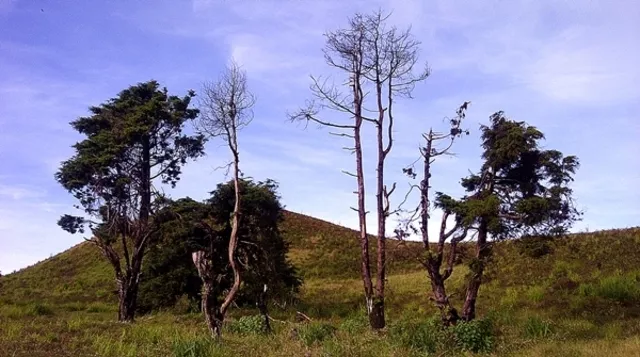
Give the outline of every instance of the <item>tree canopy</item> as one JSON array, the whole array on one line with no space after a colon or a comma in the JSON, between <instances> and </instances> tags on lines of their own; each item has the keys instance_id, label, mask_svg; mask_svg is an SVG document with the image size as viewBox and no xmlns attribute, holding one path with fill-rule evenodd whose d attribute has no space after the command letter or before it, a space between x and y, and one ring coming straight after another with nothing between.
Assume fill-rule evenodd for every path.
<instances>
[{"instance_id":1,"label":"tree canopy","mask_svg":"<svg viewBox=\"0 0 640 357\"><path fill-rule=\"evenodd\" d=\"M437 193L436 205L445 211L456 214L460 227L475 227L482 221L486 225L487 231L494 239L503 239L534 235L560 235L565 233L582 214L573 205L572 190L569 186L580 163L576 156L564 156L559 150L541 150L540 141L544 139L543 133L536 128L525 123L507 119L501 111L490 116L490 125L481 125L482 155L483 163L479 172L462 179L461 184L469 194L460 200L455 200L441 192Z\"/></svg>"},{"instance_id":2,"label":"tree canopy","mask_svg":"<svg viewBox=\"0 0 640 357\"><path fill-rule=\"evenodd\" d=\"M190 159L196 158L204 154L204 137L200 135L190 136L182 133L185 123L197 117L199 110L188 108L195 93L190 91L183 97L169 95L166 88L160 89L158 81L151 80L130 87L120 92L117 96L98 106L90 107L91 116L83 117L71 122L71 127L87 137L74 145L75 155L62 163L54 178L79 201L77 208L84 210L86 217L65 215L57 222L62 228L72 233L83 233L87 224L91 230L92 236L90 240L98 246L114 268L120 299L119 319L123 321L133 321L140 271L146 248L154 233L152 216L165 202L160 192L153 187L158 182L175 186L180 177L182 167ZM119 250L114 249L120 238ZM120 263L124 257L124 266Z\"/></svg>"},{"instance_id":3,"label":"tree canopy","mask_svg":"<svg viewBox=\"0 0 640 357\"><path fill-rule=\"evenodd\" d=\"M141 310L146 311L173 306L179 297L184 295L195 301L199 301L202 282L191 259L192 252L212 247L214 256L212 270L216 276L215 294L219 296L232 285L233 279L226 254L231 226L230 217L234 208L235 185L231 182L220 184L207 201L199 202L189 198L183 198L172 202L161 212L161 239L150 251L146 259L142 277L140 303ZM278 225L282 219L282 208L277 195L277 184L273 181L257 182L240 180L243 224L239 230L238 258L244 279L237 301L239 305L256 303L266 283L271 300L287 300L295 296L302 281L286 257L289 245L282 238Z\"/></svg>"}]
</instances>

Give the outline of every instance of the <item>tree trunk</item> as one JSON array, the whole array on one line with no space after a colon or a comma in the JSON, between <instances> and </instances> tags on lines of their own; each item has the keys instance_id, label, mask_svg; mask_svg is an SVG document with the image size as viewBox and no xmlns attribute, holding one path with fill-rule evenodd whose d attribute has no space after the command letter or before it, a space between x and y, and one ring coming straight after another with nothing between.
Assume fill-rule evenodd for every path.
<instances>
[{"instance_id":1,"label":"tree trunk","mask_svg":"<svg viewBox=\"0 0 640 357\"><path fill-rule=\"evenodd\" d=\"M129 278L123 278L118 281L118 292L119 302L118 321L121 322L130 323L134 321L136 306L138 288L138 284L134 281Z\"/></svg>"},{"instance_id":2,"label":"tree trunk","mask_svg":"<svg viewBox=\"0 0 640 357\"><path fill-rule=\"evenodd\" d=\"M205 321L210 333L213 338L220 338L221 336L222 325L224 317L220 312L219 307L217 303L217 299L212 293L212 286L208 283L203 283L202 298L202 310L205 317Z\"/></svg>"},{"instance_id":3,"label":"tree trunk","mask_svg":"<svg viewBox=\"0 0 640 357\"><path fill-rule=\"evenodd\" d=\"M489 256L490 251L490 247L487 243L487 224L483 221L480 225L478 233L478 238L476 244L476 259L471 265L471 272L472 274L467 287L464 305L462 311L462 319L465 321L472 321L475 317L475 310L477 297L482 280L483 272L487 257Z\"/></svg>"},{"instance_id":4,"label":"tree trunk","mask_svg":"<svg viewBox=\"0 0 640 357\"><path fill-rule=\"evenodd\" d=\"M150 144L149 137L145 136L142 140L142 155L140 185L140 209L138 220L139 227L134 231L134 246L133 253L130 257L125 236L128 232L126 228L122 233L122 246L125 257L126 269L123 275L120 269L120 262L116 254L113 250L107 251L105 246L101 247L103 253L107 255L116 272L116 278L118 286L119 304L118 321L123 322L134 322L137 300L137 296L139 285L139 277L145 250L149 233L148 223L151 209L151 175Z\"/></svg>"},{"instance_id":5,"label":"tree trunk","mask_svg":"<svg viewBox=\"0 0 640 357\"><path fill-rule=\"evenodd\" d=\"M361 139L361 128L363 120L362 118L360 78L356 73L354 80L354 106L356 114L354 132L354 151L356 158L356 167L357 189L358 204L357 209L359 220L359 226L361 253L361 271L365 295L365 302L367 315L371 316L374 304L373 299L373 287L371 278L369 252L369 244L367 232L366 221L365 188Z\"/></svg>"},{"instance_id":6,"label":"tree trunk","mask_svg":"<svg viewBox=\"0 0 640 357\"><path fill-rule=\"evenodd\" d=\"M381 121L378 127L378 154L377 177L377 193L376 197L377 203L378 224L377 243L377 267L376 286L374 308L370 317L371 327L375 329L381 329L385 327L384 302L384 294L386 274L386 248L385 244L386 224L386 209L384 201L385 197L384 178L384 164L385 156L383 147L382 126ZM384 114L381 111L381 116Z\"/></svg>"},{"instance_id":7,"label":"tree trunk","mask_svg":"<svg viewBox=\"0 0 640 357\"><path fill-rule=\"evenodd\" d=\"M445 284L444 286L445 280L439 272L439 268L434 267L434 262L429 261L427 264L427 269L431 284L434 302L440 311L443 324L447 326L456 324L460 318L456 309L452 306L446 293Z\"/></svg>"},{"instance_id":8,"label":"tree trunk","mask_svg":"<svg viewBox=\"0 0 640 357\"><path fill-rule=\"evenodd\" d=\"M384 302L384 298L379 298L381 297L376 296L373 301L372 309L369 314L369 318L370 326L374 329L381 329L385 327L385 319Z\"/></svg>"},{"instance_id":9,"label":"tree trunk","mask_svg":"<svg viewBox=\"0 0 640 357\"><path fill-rule=\"evenodd\" d=\"M266 332L271 332L272 330L270 323L268 311L267 298L267 285L265 284L263 289L258 298L257 304L260 312L263 315L265 323L265 328Z\"/></svg>"}]
</instances>

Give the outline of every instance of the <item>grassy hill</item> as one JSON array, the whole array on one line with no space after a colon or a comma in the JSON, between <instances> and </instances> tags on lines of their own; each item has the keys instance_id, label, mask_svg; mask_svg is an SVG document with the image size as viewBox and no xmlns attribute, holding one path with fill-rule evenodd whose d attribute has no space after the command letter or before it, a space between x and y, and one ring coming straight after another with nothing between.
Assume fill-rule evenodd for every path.
<instances>
[{"instance_id":1,"label":"grassy hill","mask_svg":"<svg viewBox=\"0 0 640 357\"><path fill-rule=\"evenodd\" d=\"M208 340L199 314L184 314L177 310L140 317L135 325L125 326L114 322L116 308L112 270L93 245L82 243L51 258L15 273L0 278L0 356L354 356L425 356L424 344L433 339L424 324L437 312L428 299L429 287L426 275L408 252L417 245L399 245L390 241L387 299L389 328L380 336L368 331L362 317L362 284L359 278L359 252L355 231L304 215L287 212L281 228L291 246L290 257L305 278L300 305L272 311L276 333L270 336L243 333L240 329L226 334L224 345L220 347ZM534 240L502 242L496 245L478 303L478 314L493 321L494 355L533 356L640 356L640 228L578 234L555 240ZM465 254L448 284L453 300L458 305L462 298L467 258ZM312 324L299 324L294 321L295 311L302 311L313 319ZM231 320L256 312L233 310ZM449 356L465 353L457 350L437 352Z\"/></svg>"},{"instance_id":2,"label":"grassy hill","mask_svg":"<svg viewBox=\"0 0 640 357\"><path fill-rule=\"evenodd\" d=\"M2 286L0 292L0 302L8 303L29 301L48 302L53 304L101 301L115 301L113 270L101 254L98 248L87 242L83 242L50 258L2 278ZM285 217L281 227L285 239L291 243L289 257L305 279L356 278L360 276L360 250L357 242L358 232L347 228L335 225L325 221L285 210ZM419 264L414 260L408 258L404 247L397 248L392 244L389 248L389 269L392 274L419 270ZM376 253L374 237L371 237L372 254Z\"/></svg>"}]
</instances>

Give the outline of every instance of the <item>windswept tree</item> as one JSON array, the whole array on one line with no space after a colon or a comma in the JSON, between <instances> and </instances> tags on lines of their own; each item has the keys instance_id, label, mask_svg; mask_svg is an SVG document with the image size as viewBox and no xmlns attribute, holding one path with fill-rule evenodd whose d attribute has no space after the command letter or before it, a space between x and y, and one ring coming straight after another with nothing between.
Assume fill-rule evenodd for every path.
<instances>
[{"instance_id":1,"label":"windswept tree","mask_svg":"<svg viewBox=\"0 0 640 357\"><path fill-rule=\"evenodd\" d=\"M476 317L475 306L484 271L489 259L493 242L506 239L534 236L558 236L566 233L581 214L574 206L570 184L579 165L578 159L574 156L565 156L559 151L541 149L540 142L545 137L538 129L525 123L507 119L501 111L490 116L490 125L481 127L482 135L483 163L478 173L470 175L462 180L462 185L468 194L460 199L455 199L441 192L435 194L435 207L443 211L436 251L431 251L426 240L425 247L427 254L424 263L431 281L434 301L441 310L445 324L454 324L459 320L470 321ZM467 237L474 238L475 254L469 265L470 269L463 306L460 314L452 305L446 292L444 282L452 273L459 243ZM431 173L425 162L425 177L421 186L421 213L420 228L425 240L429 215L429 192L428 179ZM460 134L459 118L452 121L451 138ZM444 253L444 245L448 242L450 248L445 270L441 270ZM441 154L443 150L432 149L431 157ZM454 226L448 227L449 218L453 218Z\"/></svg>"},{"instance_id":2,"label":"windswept tree","mask_svg":"<svg viewBox=\"0 0 640 357\"><path fill-rule=\"evenodd\" d=\"M325 60L329 66L343 73L348 81L348 90L342 91L339 86L327 83L326 79L312 76L311 92L315 98L304 108L288 116L293 120L310 122L341 131L332 135L353 139L353 147L347 148L355 157L355 173L344 172L357 180L357 208L351 208L358 213L359 223L362 269L366 310L372 329L382 329L385 325L384 301L386 276L386 222L391 212L390 197L395 189L395 184L388 186L385 180L385 161L393 146L394 104L398 97L410 97L415 84L427 78L430 72L426 66L422 71L415 71L419 53L419 42L414 39L409 30L401 30L386 25L387 16L378 11L368 15L357 14L349 20L349 27L326 33ZM365 122L374 126L377 156L376 173L377 255L375 286L373 286L366 221L365 180L363 162L362 129ZM339 122L324 120L320 114L325 108L344 114L346 120ZM373 96L369 96L369 89L373 89Z\"/></svg>"},{"instance_id":3,"label":"windswept tree","mask_svg":"<svg viewBox=\"0 0 640 357\"><path fill-rule=\"evenodd\" d=\"M246 73L235 63L226 67L219 79L214 82L204 82L202 90L202 96L200 102L201 115L198 124L199 131L208 138L216 138L221 137L229 148L232 158L228 166L231 170L235 189L234 208L230 218L232 223L227 253L230 266L233 272L233 284L220 305L213 306L208 303L214 299L211 295L215 281L211 280L212 274L207 272L214 260L219 259L218 252L203 250L194 253L193 260L203 280L203 305L205 317L208 326L214 335L220 336L220 324L223 320L227 310L233 301L240 288L241 282L240 270L235 255L238 242L238 234L241 222L240 171L239 165L240 161L238 138L238 132L248 125L253 120L253 113L252 108L255 103L255 98L248 88Z\"/></svg>"},{"instance_id":4,"label":"windswept tree","mask_svg":"<svg viewBox=\"0 0 640 357\"><path fill-rule=\"evenodd\" d=\"M195 94L191 90L183 97L169 95L166 88L160 88L158 82L153 80L130 87L100 106L90 108L91 116L79 118L71 123L72 127L87 138L74 145L75 155L63 163L54 178L79 201L77 208L84 210L85 216L63 215L58 222L62 228L72 233L83 233L88 226L93 237L87 240L99 247L114 269L119 299L118 321L133 322L141 269L146 249L156 232L153 220L154 214L164 201L153 183L161 183L175 186L180 177L182 167L189 160L203 155L204 136L199 135L191 136L183 134L183 125L197 117L199 111L188 107Z\"/></svg>"}]
</instances>

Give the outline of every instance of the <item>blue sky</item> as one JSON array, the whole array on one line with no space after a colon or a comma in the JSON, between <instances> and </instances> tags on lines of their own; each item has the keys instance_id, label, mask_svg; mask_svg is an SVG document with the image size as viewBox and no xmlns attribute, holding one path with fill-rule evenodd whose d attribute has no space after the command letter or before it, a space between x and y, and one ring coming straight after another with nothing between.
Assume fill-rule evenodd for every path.
<instances>
[{"instance_id":1,"label":"blue sky","mask_svg":"<svg viewBox=\"0 0 640 357\"><path fill-rule=\"evenodd\" d=\"M640 172L639 146L640 52L636 37L640 32L640 3L630 0L606 1L401 0L351 1L329 0L231 0L81 1L0 0L0 238L0 271L6 273L32 264L82 241L82 237L68 234L55 225L59 215L70 211L74 200L52 178L60 162L72 155L71 145L80 138L67 124L130 85L155 78L176 95L199 89L201 81L214 79L228 60L233 57L247 72L251 88L258 98L253 124L241 133L242 169L256 179L273 178L280 182L280 192L286 208L355 228L358 217L348 207L355 204L354 181L340 171L353 169L352 157L340 148L348 144L319 129L288 123L285 115L309 98L309 75L329 74L322 58L323 31L340 28L355 11L394 10L390 22L401 27L412 25L413 34L422 42L421 59L429 63L433 74L415 89L413 100L401 100L397 106L396 146L389 158L389 182L397 181L400 189L409 186L399 169L416 158L421 131L444 127L443 117L452 115L461 102L471 100L467 125L473 132L456 147L457 156L437 162L433 189L459 194L458 179L479 166L478 126L494 112L503 109L509 117L538 126L547 136L546 146L579 156L582 164L574 187L578 206L586 212L575 230L637 226L640 221L639 194ZM187 196L202 199L224 178L224 173L213 169L227 161L227 151L217 142L210 142L207 156L187 166L178 187L170 192L173 197ZM373 212L373 140L365 141L370 207ZM374 216L370 216L370 230L375 233Z\"/></svg>"}]
</instances>

